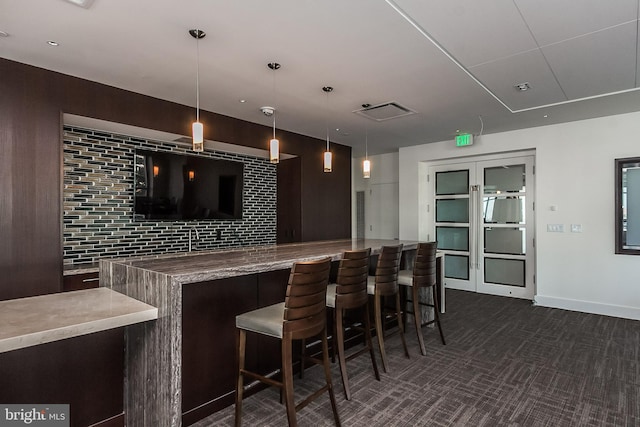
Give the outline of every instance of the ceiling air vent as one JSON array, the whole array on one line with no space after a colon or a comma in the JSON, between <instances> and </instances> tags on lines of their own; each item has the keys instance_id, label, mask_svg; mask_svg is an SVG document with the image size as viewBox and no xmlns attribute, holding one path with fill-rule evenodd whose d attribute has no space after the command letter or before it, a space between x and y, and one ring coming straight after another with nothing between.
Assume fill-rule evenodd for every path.
<instances>
[{"instance_id":1,"label":"ceiling air vent","mask_svg":"<svg viewBox=\"0 0 640 427\"><path fill-rule=\"evenodd\" d=\"M353 111L355 113L379 122L401 117L416 114L416 112L395 102L387 102L380 104L371 106L367 106L357 110Z\"/></svg>"}]
</instances>

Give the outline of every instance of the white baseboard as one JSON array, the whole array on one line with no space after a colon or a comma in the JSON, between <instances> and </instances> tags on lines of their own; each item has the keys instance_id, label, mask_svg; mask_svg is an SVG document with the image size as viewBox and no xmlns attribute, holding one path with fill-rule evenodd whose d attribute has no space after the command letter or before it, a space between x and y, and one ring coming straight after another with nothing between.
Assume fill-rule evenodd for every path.
<instances>
[{"instance_id":1,"label":"white baseboard","mask_svg":"<svg viewBox=\"0 0 640 427\"><path fill-rule=\"evenodd\" d=\"M596 314L629 319L636 320L640 320L640 308L635 307L614 305L562 298L537 295L534 298L534 305L553 308L557 308L574 311Z\"/></svg>"}]
</instances>

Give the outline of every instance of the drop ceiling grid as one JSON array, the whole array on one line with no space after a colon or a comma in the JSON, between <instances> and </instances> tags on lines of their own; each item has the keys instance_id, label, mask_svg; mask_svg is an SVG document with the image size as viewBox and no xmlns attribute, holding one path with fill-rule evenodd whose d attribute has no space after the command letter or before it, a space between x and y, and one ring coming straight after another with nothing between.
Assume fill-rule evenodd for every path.
<instances>
[{"instance_id":1,"label":"drop ceiling grid","mask_svg":"<svg viewBox=\"0 0 640 427\"><path fill-rule=\"evenodd\" d=\"M628 22L637 18L637 12L638 0L615 0L611 1L595 0L549 0L545 1L535 0L513 0L517 6L538 44L543 46L562 41Z\"/></svg>"},{"instance_id":2,"label":"drop ceiling grid","mask_svg":"<svg viewBox=\"0 0 640 427\"><path fill-rule=\"evenodd\" d=\"M585 97L631 89L634 87L636 74L636 54L637 26L634 22L558 43L542 48L546 58L569 99L577 99Z\"/></svg>"},{"instance_id":3,"label":"drop ceiling grid","mask_svg":"<svg viewBox=\"0 0 640 427\"><path fill-rule=\"evenodd\" d=\"M634 88L640 72L638 33L638 0L621 0L616 2L563 0L541 2L537 0L498 0L490 2L436 1L427 3L414 0L397 0L400 6L459 62L513 110L518 110ZM512 86L523 82L530 82L532 89L526 92L518 92Z\"/></svg>"},{"instance_id":4,"label":"drop ceiling grid","mask_svg":"<svg viewBox=\"0 0 640 427\"><path fill-rule=\"evenodd\" d=\"M536 43L520 15L512 0L475 1L461 0L440 0L427 2L418 0L397 0L396 3L463 65L468 68L478 64L510 56L525 51L537 48Z\"/></svg>"},{"instance_id":5,"label":"drop ceiling grid","mask_svg":"<svg viewBox=\"0 0 640 427\"><path fill-rule=\"evenodd\" d=\"M524 53L488 63L471 68L470 71L508 105L515 110L559 102L566 101L565 95L539 49ZM529 82L531 89L521 92L516 89L514 85L525 82Z\"/></svg>"}]
</instances>

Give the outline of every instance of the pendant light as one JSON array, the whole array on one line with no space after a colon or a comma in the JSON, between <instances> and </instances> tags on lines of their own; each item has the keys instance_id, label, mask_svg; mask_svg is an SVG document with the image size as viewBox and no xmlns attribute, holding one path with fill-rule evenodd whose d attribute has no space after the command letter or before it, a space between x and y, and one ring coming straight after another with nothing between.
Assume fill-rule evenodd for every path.
<instances>
[{"instance_id":1,"label":"pendant light","mask_svg":"<svg viewBox=\"0 0 640 427\"><path fill-rule=\"evenodd\" d=\"M363 162L363 178L367 179L370 178L371 168L371 164L368 158L368 130L369 129L365 128L365 158Z\"/></svg>"},{"instance_id":2,"label":"pendant light","mask_svg":"<svg viewBox=\"0 0 640 427\"><path fill-rule=\"evenodd\" d=\"M196 121L192 125L192 129L193 143L192 147L193 151L200 152L204 151L204 140L203 136L204 132L203 125L199 120L199 107L200 103L199 84L199 40L205 37L207 35L204 31L197 29L189 30L189 34L196 39L197 60L196 73Z\"/></svg>"},{"instance_id":3,"label":"pendant light","mask_svg":"<svg viewBox=\"0 0 640 427\"><path fill-rule=\"evenodd\" d=\"M322 88L326 95L326 118L325 122L326 126L326 151L324 152L323 171L328 173L332 171L332 154L330 150L329 142L328 121L328 111L329 113L328 104L328 94L333 91L333 88L329 86L326 86Z\"/></svg>"},{"instance_id":4,"label":"pendant light","mask_svg":"<svg viewBox=\"0 0 640 427\"><path fill-rule=\"evenodd\" d=\"M270 141L269 148L270 158L270 162L276 164L279 162L279 141L276 137L276 121L275 108L273 108L273 137ZM273 72L273 90L274 106L275 104L275 93L276 95L275 86L275 71L279 69L281 66L279 63L273 62L268 64L268 66Z\"/></svg>"}]
</instances>

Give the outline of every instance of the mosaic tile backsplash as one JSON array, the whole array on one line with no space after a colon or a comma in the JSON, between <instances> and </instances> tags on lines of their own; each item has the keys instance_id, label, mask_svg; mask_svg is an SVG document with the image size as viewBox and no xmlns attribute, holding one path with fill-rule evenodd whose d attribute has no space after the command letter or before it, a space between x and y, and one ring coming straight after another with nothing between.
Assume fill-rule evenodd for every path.
<instances>
[{"instance_id":1,"label":"mosaic tile backsplash","mask_svg":"<svg viewBox=\"0 0 640 427\"><path fill-rule=\"evenodd\" d=\"M188 147L178 144L145 139L95 130L64 126L64 192L63 245L65 265L92 263L104 258L161 254L188 251L189 229L197 230L199 239L192 239L192 251L252 245L276 244L276 200L277 188L276 167L266 159L237 154L212 151L198 154L214 158L241 161L244 165L243 218L230 220L216 219L192 221L162 221L134 220L134 149L141 149L174 152L180 154L193 154Z\"/></svg>"}]
</instances>

